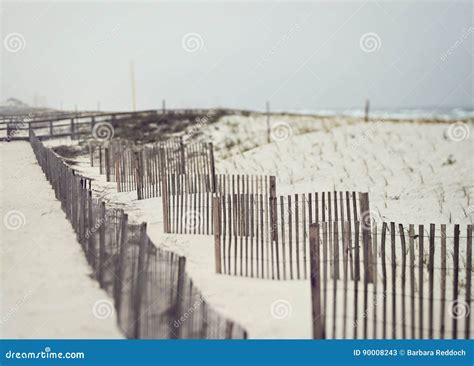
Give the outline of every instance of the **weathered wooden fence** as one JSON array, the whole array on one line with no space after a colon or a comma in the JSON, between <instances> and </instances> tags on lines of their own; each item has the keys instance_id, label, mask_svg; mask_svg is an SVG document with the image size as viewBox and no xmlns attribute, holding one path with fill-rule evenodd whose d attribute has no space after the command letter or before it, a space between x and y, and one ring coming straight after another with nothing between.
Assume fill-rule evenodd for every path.
<instances>
[{"instance_id":1,"label":"weathered wooden fence","mask_svg":"<svg viewBox=\"0 0 474 366\"><path fill-rule=\"evenodd\" d=\"M328 234L330 222L312 223L309 228L311 260L311 278L313 329L313 338L418 338L473 338L472 316L470 310L472 295L472 224L462 229L462 237L459 224L449 227L432 224L428 227L390 223L375 224L370 228L344 221L342 231L334 230L332 243ZM359 235L364 232L372 234L366 240ZM338 229L339 223L334 222L333 227ZM354 257L350 258L353 247Z\"/></svg>"},{"instance_id":2,"label":"weathered wooden fence","mask_svg":"<svg viewBox=\"0 0 474 366\"><path fill-rule=\"evenodd\" d=\"M65 137L77 138L81 136L90 135L94 133L94 129L100 133L101 127L119 120L123 118L128 118L143 115L157 114L157 110L149 110L145 111L103 113L99 112L58 114L51 116L38 116L34 113L26 115L13 117L0 121L0 140L4 140L8 141L15 140L24 140L28 141L30 133L34 133L37 138L42 139Z\"/></svg>"},{"instance_id":3,"label":"weathered wooden fence","mask_svg":"<svg viewBox=\"0 0 474 366\"><path fill-rule=\"evenodd\" d=\"M242 194L224 194L214 198L213 209L213 231L215 243L215 253L216 273L282 280L305 279L309 277L309 242L308 229L310 223L331 220L328 229L328 235L332 244L334 232L342 232L344 220L354 223L370 221L368 194L352 192L329 192L276 196L274 189L267 194L257 194L246 192Z\"/></svg>"},{"instance_id":4,"label":"weathered wooden fence","mask_svg":"<svg viewBox=\"0 0 474 366\"><path fill-rule=\"evenodd\" d=\"M274 196L276 187L274 176L234 175L214 174L194 175L190 174L178 175L171 174L164 177L163 184L162 206L163 210L164 232L169 233L212 235L214 231L213 222L214 209L212 201L214 197L230 195L240 202L245 197L253 195L260 195L267 198ZM244 215L244 207L239 207L243 211L239 214Z\"/></svg>"},{"instance_id":5,"label":"weathered wooden fence","mask_svg":"<svg viewBox=\"0 0 474 366\"><path fill-rule=\"evenodd\" d=\"M122 211L106 207L105 203L92 198L89 179L78 175L50 150L44 147L38 138L32 134L30 141L38 161L43 170L74 229L97 279L102 287L113 297L119 325L125 335L129 338L247 338L246 332L237 324L224 318L209 305L187 274L185 267L185 258L156 247L147 235L147 223L137 224L129 223L127 214Z\"/></svg>"},{"instance_id":6,"label":"weathered wooden fence","mask_svg":"<svg viewBox=\"0 0 474 366\"><path fill-rule=\"evenodd\" d=\"M188 182L187 187L191 184L195 176L206 176L210 184L215 184L214 175L215 177L214 157L212 143L202 143L184 144L181 139L169 140L142 147L136 146L127 141L114 139L101 145L90 144L90 156L91 166L98 165L101 174L105 174L107 181L116 181L118 192L137 190L137 199L158 197L162 195L162 185L163 177L168 174L183 175Z\"/></svg>"}]
</instances>

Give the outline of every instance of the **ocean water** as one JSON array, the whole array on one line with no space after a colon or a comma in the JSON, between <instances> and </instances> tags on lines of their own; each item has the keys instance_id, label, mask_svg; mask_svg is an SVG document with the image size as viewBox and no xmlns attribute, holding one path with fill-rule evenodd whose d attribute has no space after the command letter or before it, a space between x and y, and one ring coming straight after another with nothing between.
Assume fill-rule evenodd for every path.
<instances>
[{"instance_id":1,"label":"ocean water","mask_svg":"<svg viewBox=\"0 0 474 366\"><path fill-rule=\"evenodd\" d=\"M413 108L415 109L380 110L374 109L369 112L371 118L412 119L431 119L454 120L470 118L474 118L474 108L431 109L427 108ZM326 116L341 116L364 117L365 113L364 109L321 109L319 110L291 110L292 113L311 114Z\"/></svg>"}]
</instances>

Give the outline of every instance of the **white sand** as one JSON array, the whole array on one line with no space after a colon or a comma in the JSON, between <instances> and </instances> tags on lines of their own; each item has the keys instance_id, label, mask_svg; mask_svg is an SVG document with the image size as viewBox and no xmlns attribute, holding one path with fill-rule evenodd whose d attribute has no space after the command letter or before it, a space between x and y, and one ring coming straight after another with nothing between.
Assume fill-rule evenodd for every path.
<instances>
[{"instance_id":1,"label":"white sand","mask_svg":"<svg viewBox=\"0 0 474 366\"><path fill-rule=\"evenodd\" d=\"M320 119L308 117L274 117L271 123L288 122L291 126L291 137L266 145L266 119L260 116L243 117L233 116L223 118L219 123L202 127L200 139L215 142L219 173L260 174L274 174L278 176L277 194L301 193L338 190L354 190L369 191L371 196L371 208L384 219L414 224L469 223L473 220L471 207L474 203L474 179L472 167L474 152L473 136L461 142L448 141L444 136L449 124L375 123L368 124L352 119ZM98 168L90 168L87 157L82 157L75 168L96 180L93 185L99 195L128 211L131 220L148 222L149 234L156 245L168 248L186 256L188 272L209 302L224 315L238 322L247 330L250 338L311 338L311 314L309 281L276 281L216 275L214 271L214 250L212 236L163 235L161 198L136 201L136 192L116 193L115 183L105 183L105 177L98 174ZM454 163L445 165L450 156Z\"/></svg>"},{"instance_id":2,"label":"white sand","mask_svg":"<svg viewBox=\"0 0 474 366\"><path fill-rule=\"evenodd\" d=\"M111 300L107 295L90 276L91 271L71 226L56 199L50 184L45 178L28 143L24 142L0 143L0 217L1 283L0 338L123 338L116 324L115 316L112 312Z\"/></svg>"}]
</instances>

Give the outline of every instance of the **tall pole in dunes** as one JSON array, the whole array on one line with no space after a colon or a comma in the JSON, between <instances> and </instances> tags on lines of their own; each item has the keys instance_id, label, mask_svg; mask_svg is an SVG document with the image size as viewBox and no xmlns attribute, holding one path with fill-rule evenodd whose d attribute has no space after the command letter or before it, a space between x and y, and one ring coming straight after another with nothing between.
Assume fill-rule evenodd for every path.
<instances>
[{"instance_id":1,"label":"tall pole in dunes","mask_svg":"<svg viewBox=\"0 0 474 366\"><path fill-rule=\"evenodd\" d=\"M267 143L270 143L271 141L271 136L270 119L270 103L268 100L266 103L267 125Z\"/></svg>"},{"instance_id":2,"label":"tall pole in dunes","mask_svg":"<svg viewBox=\"0 0 474 366\"><path fill-rule=\"evenodd\" d=\"M130 70L131 88L132 106L132 110L135 111L136 111L136 96L135 81L134 68L134 64L132 60L130 63Z\"/></svg>"},{"instance_id":3,"label":"tall pole in dunes","mask_svg":"<svg viewBox=\"0 0 474 366\"><path fill-rule=\"evenodd\" d=\"M369 111L370 103L369 99L366 99L365 108L365 122L368 122L369 120Z\"/></svg>"}]
</instances>

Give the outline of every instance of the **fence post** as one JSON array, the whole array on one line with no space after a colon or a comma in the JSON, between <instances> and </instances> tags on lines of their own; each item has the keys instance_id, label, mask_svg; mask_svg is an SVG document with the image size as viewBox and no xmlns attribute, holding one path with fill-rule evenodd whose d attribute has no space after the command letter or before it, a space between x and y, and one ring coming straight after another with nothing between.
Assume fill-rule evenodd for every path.
<instances>
[{"instance_id":1,"label":"fence post","mask_svg":"<svg viewBox=\"0 0 474 366\"><path fill-rule=\"evenodd\" d=\"M91 167L94 167L94 156L93 156L95 151L95 147L92 142L89 142L89 149L90 159L90 163Z\"/></svg>"},{"instance_id":2,"label":"fence post","mask_svg":"<svg viewBox=\"0 0 474 366\"><path fill-rule=\"evenodd\" d=\"M142 318L141 310L142 300L144 297L144 292L146 284L147 271L147 267L146 262L148 246L147 225L144 221L140 226L140 235L139 254L138 258L137 279L137 285L135 297L134 299L135 303L134 305L136 318L135 323L135 333L134 338L140 338L141 324L141 316Z\"/></svg>"},{"instance_id":3,"label":"fence post","mask_svg":"<svg viewBox=\"0 0 474 366\"><path fill-rule=\"evenodd\" d=\"M178 274L176 288L176 296L174 305L172 311L173 323L173 327L175 324L179 324L179 319L181 315L181 302L183 302L185 272L185 268L186 258L180 255L178 262ZM170 332L170 339L181 339L181 326L175 327L176 332Z\"/></svg>"},{"instance_id":4,"label":"fence post","mask_svg":"<svg viewBox=\"0 0 474 366\"><path fill-rule=\"evenodd\" d=\"M134 153L135 161L135 171L137 190L137 199L140 200L143 198L142 185L142 172L141 161L138 150Z\"/></svg>"},{"instance_id":5,"label":"fence post","mask_svg":"<svg viewBox=\"0 0 474 366\"><path fill-rule=\"evenodd\" d=\"M8 122L6 122L6 135L7 141L10 141L10 123Z\"/></svg>"},{"instance_id":6,"label":"fence post","mask_svg":"<svg viewBox=\"0 0 474 366\"><path fill-rule=\"evenodd\" d=\"M165 234L170 232L169 223L169 193L166 168L164 153L165 155L165 150L160 148L160 160L161 180L162 180L161 184L162 190L161 194L162 198L163 220L163 226Z\"/></svg>"},{"instance_id":7,"label":"fence post","mask_svg":"<svg viewBox=\"0 0 474 366\"><path fill-rule=\"evenodd\" d=\"M232 335L234 326L234 322L230 320L227 319L226 321L225 332L225 339L232 339Z\"/></svg>"},{"instance_id":8,"label":"fence post","mask_svg":"<svg viewBox=\"0 0 474 366\"><path fill-rule=\"evenodd\" d=\"M360 214L362 234L363 248L364 270L364 278L367 278L367 283L372 283L373 281L371 261L372 257L371 252L371 215L369 201L369 195L366 191L365 193L359 193L360 205Z\"/></svg>"},{"instance_id":9,"label":"fence post","mask_svg":"<svg viewBox=\"0 0 474 366\"><path fill-rule=\"evenodd\" d=\"M270 209L271 231L271 241L277 241L278 239L277 215L277 210L276 187L276 177L274 176L270 176L269 179L269 187L270 205Z\"/></svg>"},{"instance_id":10,"label":"fence post","mask_svg":"<svg viewBox=\"0 0 474 366\"><path fill-rule=\"evenodd\" d=\"M213 148L213 144L212 142L208 144L209 153L210 165L210 170L212 185L212 192L215 193L217 192L216 181L215 164Z\"/></svg>"},{"instance_id":11,"label":"fence post","mask_svg":"<svg viewBox=\"0 0 474 366\"><path fill-rule=\"evenodd\" d=\"M74 119L75 118L71 118L70 123L70 127L71 139L74 139L75 132Z\"/></svg>"},{"instance_id":12,"label":"fence post","mask_svg":"<svg viewBox=\"0 0 474 366\"><path fill-rule=\"evenodd\" d=\"M465 339L470 339L470 322L472 314L469 310L473 308L471 308L471 297L472 275L472 243L473 225L467 225L467 231L466 246L467 244L466 253L466 283L465 302L467 306L468 311L466 312L465 321Z\"/></svg>"},{"instance_id":13,"label":"fence post","mask_svg":"<svg viewBox=\"0 0 474 366\"><path fill-rule=\"evenodd\" d=\"M104 148L105 160L105 165L106 181L109 182L110 180L110 151L108 147L106 147Z\"/></svg>"},{"instance_id":14,"label":"fence post","mask_svg":"<svg viewBox=\"0 0 474 366\"><path fill-rule=\"evenodd\" d=\"M267 142L270 143L271 141L271 135L270 118L270 104L268 100L266 103L266 108L267 126Z\"/></svg>"},{"instance_id":15,"label":"fence post","mask_svg":"<svg viewBox=\"0 0 474 366\"><path fill-rule=\"evenodd\" d=\"M460 231L459 224L454 225L454 239L453 262L453 304L456 304L459 300L458 298L459 296L459 247ZM452 338L457 339L458 320L456 316L452 316Z\"/></svg>"},{"instance_id":16,"label":"fence post","mask_svg":"<svg viewBox=\"0 0 474 366\"><path fill-rule=\"evenodd\" d=\"M88 226L86 234L88 241L88 252L87 250L89 262L94 270L96 269L96 261L95 238L95 230L93 216L93 206L92 208L93 200L91 194L87 194L88 218Z\"/></svg>"},{"instance_id":17,"label":"fence post","mask_svg":"<svg viewBox=\"0 0 474 366\"><path fill-rule=\"evenodd\" d=\"M365 108L365 122L368 122L369 120L369 111L370 103L369 99L366 99Z\"/></svg>"},{"instance_id":18,"label":"fence post","mask_svg":"<svg viewBox=\"0 0 474 366\"><path fill-rule=\"evenodd\" d=\"M213 225L214 233L215 255L215 265L216 273L222 273L221 266L221 216L220 197L213 197Z\"/></svg>"},{"instance_id":19,"label":"fence post","mask_svg":"<svg viewBox=\"0 0 474 366\"><path fill-rule=\"evenodd\" d=\"M50 136L53 136L53 120L50 120L49 123Z\"/></svg>"},{"instance_id":20,"label":"fence post","mask_svg":"<svg viewBox=\"0 0 474 366\"><path fill-rule=\"evenodd\" d=\"M114 288L115 301L119 324L120 326L121 318L121 305L124 276L125 270L124 268L125 264L126 252L128 241L128 215L121 210L120 236L120 240L118 271L118 277L116 277Z\"/></svg>"},{"instance_id":21,"label":"fence post","mask_svg":"<svg viewBox=\"0 0 474 366\"><path fill-rule=\"evenodd\" d=\"M93 115L91 118L91 133L93 132L95 125L95 118Z\"/></svg>"},{"instance_id":22,"label":"fence post","mask_svg":"<svg viewBox=\"0 0 474 366\"><path fill-rule=\"evenodd\" d=\"M99 230L99 283L102 289L104 286L104 271L103 267L106 260L105 258L106 254L105 247L106 223L106 210L105 203L106 202L102 201L100 207L100 219L101 224Z\"/></svg>"},{"instance_id":23,"label":"fence post","mask_svg":"<svg viewBox=\"0 0 474 366\"><path fill-rule=\"evenodd\" d=\"M185 154L185 150L183 138L181 135L179 143L180 155L180 168L181 174L185 174L186 172L186 167Z\"/></svg>"},{"instance_id":24,"label":"fence post","mask_svg":"<svg viewBox=\"0 0 474 366\"><path fill-rule=\"evenodd\" d=\"M311 288L312 310L313 332L313 339L323 339L324 335L322 319L323 315L321 307L321 288L320 265L320 228L319 224L310 224L309 230L310 242L310 271L311 275L310 278Z\"/></svg>"}]
</instances>

